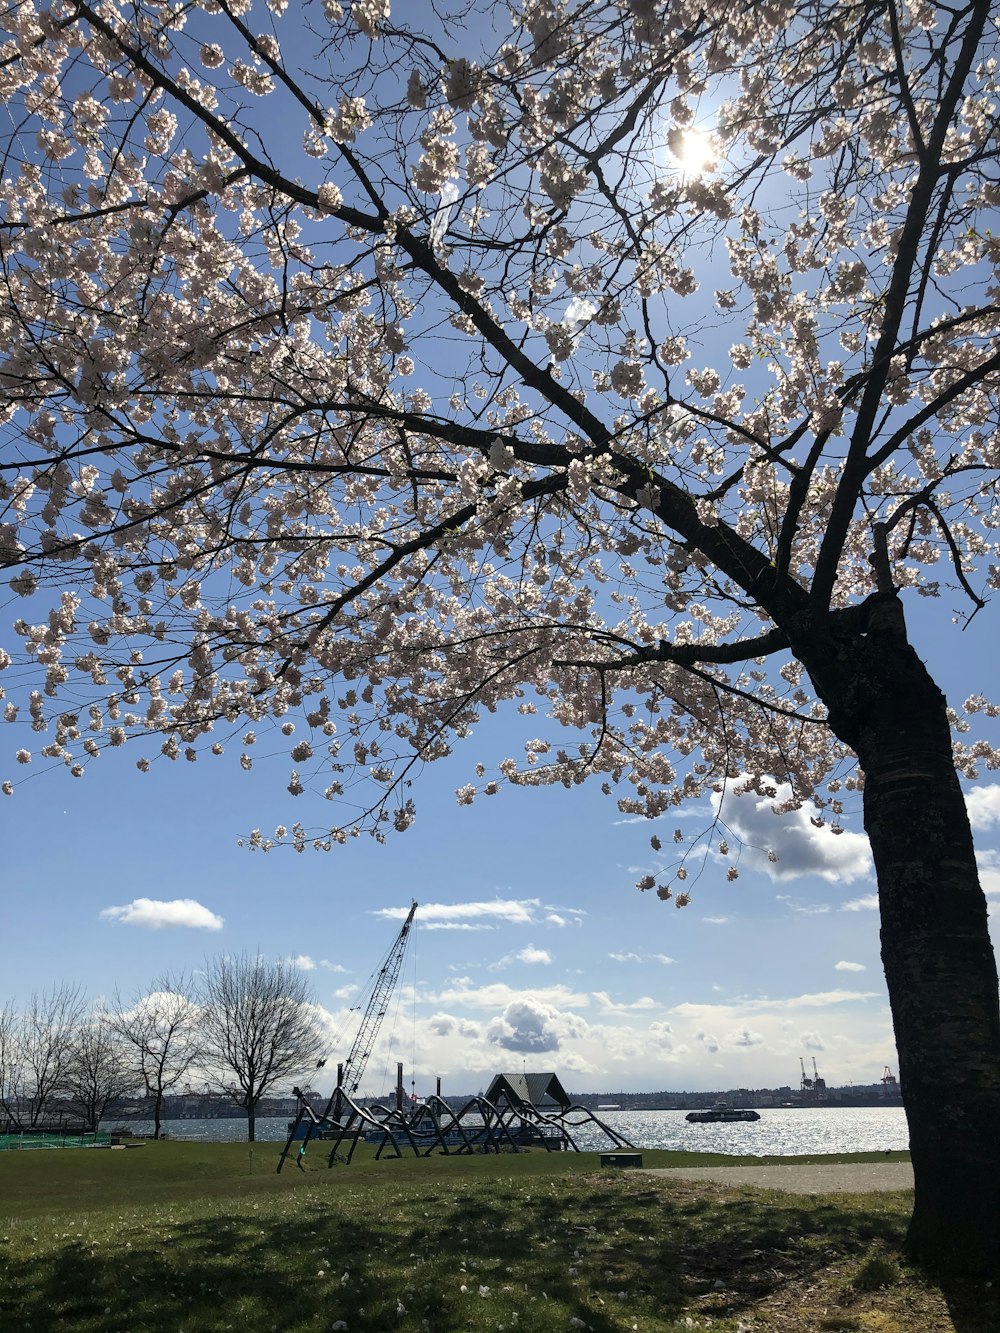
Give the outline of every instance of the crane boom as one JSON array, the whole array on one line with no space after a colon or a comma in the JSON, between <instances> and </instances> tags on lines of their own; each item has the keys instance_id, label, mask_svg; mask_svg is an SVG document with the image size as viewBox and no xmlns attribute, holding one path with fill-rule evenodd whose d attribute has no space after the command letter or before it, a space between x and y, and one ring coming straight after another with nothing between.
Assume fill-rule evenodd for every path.
<instances>
[{"instance_id":1,"label":"crane boom","mask_svg":"<svg viewBox=\"0 0 1000 1333\"><path fill-rule=\"evenodd\" d=\"M289 1123L289 1135L276 1167L279 1174L297 1135L302 1140L300 1159L314 1130L321 1125L340 1122L344 1096L353 1097L359 1086L399 976L409 934L418 904L414 900L399 933L378 969L371 994L351 1050L338 1072L338 1081L322 1113L318 1115L310 1102L311 1093L303 1092L297 1087L293 1090L298 1100L298 1111L294 1120ZM298 1133L304 1117L307 1121L304 1137ZM324 1057L316 1067L322 1067L326 1062Z\"/></svg>"},{"instance_id":2,"label":"crane boom","mask_svg":"<svg viewBox=\"0 0 1000 1333\"><path fill-rule=\"evenodd\" d=\"M418 904L414 901L396 939L390 948L378 971L374 987L353 1045L343 1064L342 1087L352 1097L359 1086L398 979L409 933Z\"/></svg>"}]
</instances>

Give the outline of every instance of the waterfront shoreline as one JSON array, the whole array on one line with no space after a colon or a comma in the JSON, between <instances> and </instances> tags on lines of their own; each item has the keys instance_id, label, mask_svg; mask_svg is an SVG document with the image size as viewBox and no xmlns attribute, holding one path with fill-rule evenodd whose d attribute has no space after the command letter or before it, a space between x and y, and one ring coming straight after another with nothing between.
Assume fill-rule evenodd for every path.
<instances>
[{"instance_id":1,"label":"waterfront shoreline","mask_svg":"<svg viewBox=\"0 0 1000 1333\"><path fill-rule=\"evenodd\" d=\"M684 1110L602 1112L599 1118L620 1133L637 1149L715 1152L760 1157L906 1150L909 1140L905 1116L901 1108L762 1108L759 1122L734 1124L693 1124L686 1122ZM171 1139L206 1142L246 1142L246 1119L228 1118L197 1120L164 1120L163 1129ZM289 1117L259 1117L256 1122L257 1144L281 1144L287 1139ZM577 1146L584 1151L599 1151L607 1149L606 1136L588 1126L571 1131ZM127 1128L135 1135L152 1133L152 1122L109 1118L102 1123L101 1129Z\"/></svg>"}]
</instances>

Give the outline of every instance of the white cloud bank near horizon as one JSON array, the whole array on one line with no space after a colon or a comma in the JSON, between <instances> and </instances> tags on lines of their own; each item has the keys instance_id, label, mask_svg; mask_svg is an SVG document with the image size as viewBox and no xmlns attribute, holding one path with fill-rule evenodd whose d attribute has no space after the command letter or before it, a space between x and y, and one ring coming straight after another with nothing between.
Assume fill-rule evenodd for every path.
<instances>
[{"instance_id":1,"label":"white cloud bank near horizon","mask_svg":"<svg viewBox=\"0 0 1000 1333\"><path fill-rule=\"evenodd\" d=\"M800 1056L818 1055L822 1075L832 1083L876 1083L885 1064L896 1064L888 1007L882 991L835 989L829 991L735 998L713 1002L665 1004L649 996L620 1000L600 991L575 993L558 986L520 990L495 984L489 987L460 987L445 993L420 993L412 1037L382 1037L371 1059L372 1093L383 1066L391 1070L393 1059L407 1060L406 1079L413 1078L419 1093L441 1075L449 1093L466 1093L485 1086L492 1074L527 1069L555 1070L568 1088L582 1091L779 1086L798 1083ZM343 1027L347 1011L327 1012L327 1031ZM416 1068L409 1069L412 1050Z\"/></svg>"},{"instance_id":2,"label":"white cloud bank near horizon","mask_svg":"<svg viewBox=\"0 0 1000 1333\"><path fill-rule=\"evenodd\" d=\"M195 900L188 898L165 901L141 897L134 899L130 904L110 906L100 911L99 917L115 924L135 925L155 929L184 927L194 929L221 930L224 924L223 918Z\"/></svg>"}]
</instances>

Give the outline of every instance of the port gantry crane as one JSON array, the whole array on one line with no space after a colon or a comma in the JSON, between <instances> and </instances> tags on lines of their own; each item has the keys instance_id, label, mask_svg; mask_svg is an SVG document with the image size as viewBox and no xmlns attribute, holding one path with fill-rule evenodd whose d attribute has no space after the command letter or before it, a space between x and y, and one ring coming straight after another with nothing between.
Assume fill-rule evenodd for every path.
<instances>
[{"instance_id":1,"label":"port gantry crane","mask_svg":"<svg viewBox=\"0 0 1000 1333\"><path fill-rule=\"evenodd\" d=\"M377 972L356 1037L346 1058L338 1068L337 1083L322 1113L316 1112L301 1091L294 1089L299 1099L298 1113L289 1127L289 1136L279 1160L279 1172L297 1135L301 1121L305 1118L310 1122L306 1129L306 1141L311 1137L312 1129L322 1123L338 1122L341 1116L343 1096L353 1097L359 1087L398 980L410 931L418 905L414 900L398 935L385 956ZM317 1067L326 1064L324 1059Z\"/></svg>"}]
</instances>

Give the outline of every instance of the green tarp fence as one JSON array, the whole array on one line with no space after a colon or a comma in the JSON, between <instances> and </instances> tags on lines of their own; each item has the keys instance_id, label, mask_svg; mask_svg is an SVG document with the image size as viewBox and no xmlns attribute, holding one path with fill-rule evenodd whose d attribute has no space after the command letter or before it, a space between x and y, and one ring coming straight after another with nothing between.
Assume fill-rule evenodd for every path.
<instances>
[{"instance_id":1,"label":"green tarp fence","mask_svg":"<svg viewBox=\"0 0 1000 1333\"><path fill-rule=\"evenodd\" d=\"M0 1134L0 1151L21 1150L30 1150L52 1148L104 1147L110 1146L111 1136L109 1131L83 1134L31 1133Z\"/></svg>"}]
</instances>

